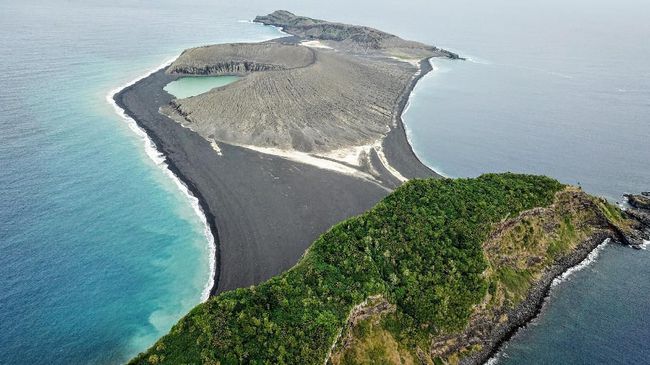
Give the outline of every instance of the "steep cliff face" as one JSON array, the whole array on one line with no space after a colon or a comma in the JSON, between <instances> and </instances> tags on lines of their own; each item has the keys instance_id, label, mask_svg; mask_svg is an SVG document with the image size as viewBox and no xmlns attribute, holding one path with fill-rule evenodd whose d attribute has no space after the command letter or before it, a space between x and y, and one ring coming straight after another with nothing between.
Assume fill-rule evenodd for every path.
<instances>
[{"instance_id":1,"label":"steep cliff face","mask_svg":"<svg viewBox=\"0 0 650 365\"><path fill-rule=\"evenodd\" d=\"M231 44L223 44L192 48L185 51L169 66L166 72L170 74L215 75L245 75L252 72L287 70L305 67L311 65L315 60L314 52L309 48L295 45L274 43L235 43Z\"/></svg>"},{"instance_id":2,"label":"steep cliff face","mask_svg":"<svg viewBox=\"0 0 650 365\"><path fill-rule=\"evenodd\" d=\"M132 364L221 363L354 364L377 363L409 364L476 363L482 362L513 329L529 320L535 313L553 279L586 257L591 250L606 239L621 239L620 234L641 233L642 225L604 201L544 177L507 174L489 174L476 179L416 180L405 184L367 213L340 223L318 239L295 267L283 274L257 286L224 293L197 307L147 352L133 360Z\"/></svg>"}]
</instances>

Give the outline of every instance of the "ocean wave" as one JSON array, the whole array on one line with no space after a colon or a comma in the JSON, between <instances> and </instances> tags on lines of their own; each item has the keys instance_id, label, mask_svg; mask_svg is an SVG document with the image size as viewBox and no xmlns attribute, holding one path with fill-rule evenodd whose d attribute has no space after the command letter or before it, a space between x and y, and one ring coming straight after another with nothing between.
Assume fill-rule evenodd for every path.
<instances>
[{"instance_id":1,"label":"ocean wave","mask_svg":"<svg viewBox=\"0 0 650 365\"><path fill-rule=\"evenodd\" d=\"M567 270L561 275L553 280L551 287L554 287L565 281L573 274L587 267L592 263L596 261L600 253L611 240L610 238L607 238L593 250L589 254L586 259L585 259L578 264L572 267Z\"/></svg>"},{"instance_id":2,"label":"ocean wave","mask_svg":"<svg viewBox=\"0 0 650 365\"><path fill-rule=\"evenodd\" d=\"M129 117L123 109L115 102L114 97L117 93L156 72L161 69L170 65L178 56L177 56L166 61L157 67L143 75L121 86L110 91L106 96L107 102L112 105L115 111L127 124L132 131L142 139L146 155L171 178L175 183L178 188L188 199L194 211L201 221L204 228L204 235L208 243L208 248L210 252L209 269L209 279L201 293L201 301L204 302L209 298L210 292L214 284L216 264L216 244L205 214L200 206L198 198L194 196L182 180L170 170L163 153L159 151L144 129L140 128L133 118Z\"/></svg>"},{"instance_id":3,"label":"ocean wave","mask_svg":"<svg viewBox=\"0 0 650 365\"><path fill-rule=\"evenodd\" d=\"M494 64L490 61L482 59L477 57L471 56L462 56L465 57L466 61L477 64L486 65L491 65Z\"/></svg>"},{"instance_id":4,"label":"ocean wave","mask_svg":"<svg viewBox=\"0 0 650 365\"><path fill-rule=\"evenodd\" d=\"M566 281L575 273L587 267L592 263L596 261L600 253L612 239L607 238L589 253L587 257L581 262L565 271L563 274L553 280L551 284L551 290L558 285ZM507 350L509 342L513 340L512 339L505 343L504 343L497 353L492 356L485 364L488 365L495 365L499 363L501 358L508 358ZM518 335L521 331L537 324L540 317L539 315L517 330L513 338ZM542 304L542 310L539 312L543 312L545 307L548 305L548 298L547 296Z\"/></svg>"}]
</instances>

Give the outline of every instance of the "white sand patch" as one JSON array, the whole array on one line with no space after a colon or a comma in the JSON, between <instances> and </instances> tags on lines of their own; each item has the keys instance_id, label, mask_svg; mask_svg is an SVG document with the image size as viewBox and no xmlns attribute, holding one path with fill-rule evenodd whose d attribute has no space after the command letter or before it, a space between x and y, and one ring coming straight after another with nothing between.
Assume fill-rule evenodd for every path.
<instances>
[{"instance_id":1,"label":"white sand patch","mask_svg":"<svg viewBox=\"0 0 650 365\"><path fill-rule=\"evenodd\" d=\"M382 145L384 139L380 139L373 147L375 150L381 162L388 171L399 180L403 182L408 181L408 178L404 177L401 173L390 165L384 153Z\"/></svg>"},{"instance_id":2,"label":"white sand patch","mask_svg":"<svg viewBox=\"0 0 650 365\"><path fill-rule=\"evenodd\" d=\"M422 59L416 58L401 58L396 56L392 56L389 58L408 63L419 68L420 60Z\"/></svg>"},{"instance_id":3,"label":"white sand patch","mask_svg":"<svg viewBox=\"0 0 650 365\"><path fill-rule=\"evenodd\" d=\"M258 152L270 155L278 156L293 161L298 162L333 171L343 174L352 176L372 181L376 181L373 176L357 169L338 162L320 158L317 156L309 153L292 150L285 150L276 148L260 147L249 145L239 145L242 147Z\"/></svg>"},{"instance_id":4,"label":"white sand patch","mask_svg":"<svg viewBox=\"0 0 650 365\"><path fill-rule=\"evenodd\" d=\"M223 154L219 146L216 141L211 141L210 144L213 149L219 156L223 156Z\"/></svg>"},{"instance_id":5,"label":"white sand patch","mask_svg":"<svg viewBox=\"0 0 650 365\"><path fill-rule=\"evenodd\" d=\"M356 166L361 166L362 160L362 155L368 155L375 144L369 144L367 145L355 146L344 148L334 150L323 153L316 154L317 156L321 156L327 158L336 160L345 163Z\"/></svg>"},{"instance_id":6,"label":"white sand patch","mask_svg":"<svg viewBox=\"0 0 650 365\"><path fill-rule=\"evenodd\" d=\"M333 48L324 44L317 40L313 40L309 41L304 41L299 44L301 45L313 48L329 49L333 49Z\"/></svg>"}]
</instances>

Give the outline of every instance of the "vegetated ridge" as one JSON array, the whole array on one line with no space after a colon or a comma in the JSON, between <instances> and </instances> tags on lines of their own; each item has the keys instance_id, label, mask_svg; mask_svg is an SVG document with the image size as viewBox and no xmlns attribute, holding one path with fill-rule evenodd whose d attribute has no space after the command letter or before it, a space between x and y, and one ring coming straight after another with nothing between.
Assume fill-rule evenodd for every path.
<instances>
[{"instance_id":1,"label":"vegetated ridge","mask_svg":"<svg viewBox=\"0 0 650 365\"><path fill-rule=\"evenodd\" d=\"M295 267L259 285L223 293L196 307L145 353L132 360L131 364L282 364L445 363L479 363L485 360L512 331L534 316L553 278L585 258L592 249L606 239L628 240L639 237L641 224L605 201L546 177L510 174L489 174L473 179L411 180L364 214L339 223L315 241Z\"/></svg>"}]
</instances>

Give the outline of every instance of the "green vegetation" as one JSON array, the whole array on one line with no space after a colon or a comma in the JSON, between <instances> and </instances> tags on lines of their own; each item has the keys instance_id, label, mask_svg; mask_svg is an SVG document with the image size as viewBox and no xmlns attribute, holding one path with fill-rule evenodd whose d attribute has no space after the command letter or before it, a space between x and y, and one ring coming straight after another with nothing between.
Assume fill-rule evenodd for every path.
<instances>
[{"instance_id":1,"label":"green vegetation","mask_svg":"<svg viewBox=\"0 0 650 365\"><path fill-rule=\"evenodd\" d=\"M571 253L581 244L598 233L610 232L612 224L622 227L629 224L617 210L603 200L589 195L574 187L567 186L555 193L552 204L523 211L493 224L488 235L482 243L482 247L487 266L482 276L488 284L482 301L473 306L470 319L461 330L441 331L429 331L418 326L398 308L394 311L375 313L346 329L330 361L333 365L346 364L364 364L379 353L377 347L381 340L385 343L384 350L393 349L380 363L391 364L410 364L414 358L418 363L437 364L459 364L461 360L482 350L492 337L491 331L498 326L507 324L510 316L528 295L532 286L537 285L545 272L560 259ZM411 357L404 355L405 349L410 353Z\"/></svg>"},{"instance_id":2,"label":"green vegetation","mask_svg":"<svg viewBox=\"0 0 650 365\"><path fill-rule=\"evenodd\" d=\"M234 364L238 363L265 364L322 364L347 321L351 310L370 296L379 295L395 305L396 311L382 320L381 332L373 332L366 326L357 330L370 336L366 340L370 358L380 356L384 350L375 345L382 341L395 348L427 343L429 336L457 332L466 326L474 306L483 300L488 289L496 290L484 274L488 266L482 245L496 224L525 210L551 204L555 196L564 186L551 178L514 174L488 174L475 179L416 180L408 182L364 214L339 223L318 239L294 268L257 286L223 293L196 307L150 349L133 360L131 364ZM525 275L517 271L499 271L503 281L517 292ZM405 360L411 354L398 355Z\"/></svg>"},{"instance_id":3,"label":"green vegetation","mask_svg":"<svg viewBox=\"0 0 650 365\"><path fill-rule=\"evenodd\" d=\"M527 291L532 280L532 276L529 270L519 270L506 266L498 269L498 281L502 283L505 287L507 295L512 296L512 298L507 298L514 302L518 302L525 298Z\"/></svg>"}]
</instances>

